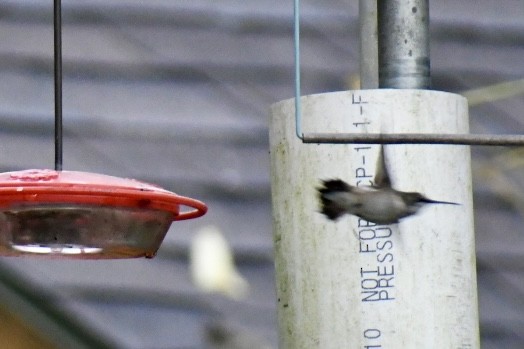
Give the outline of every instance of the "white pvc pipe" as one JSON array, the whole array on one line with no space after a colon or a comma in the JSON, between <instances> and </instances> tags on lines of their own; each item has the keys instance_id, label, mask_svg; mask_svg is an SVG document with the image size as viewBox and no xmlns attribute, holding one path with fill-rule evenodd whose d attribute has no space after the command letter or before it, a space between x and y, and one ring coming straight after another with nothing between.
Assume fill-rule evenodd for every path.
<instances>
[{"instance_id":1,"label":"white pvc pipe","mask_svg":"<svg viewBox=\"0 0 524 349\"><path fill-rule=\"evenodd\" d=\"M373 179L379 145L304 144L295 136L294 99L275 103L271 109L270 136L272 198L280 347L284 349L333 348L392 348L396 349L443 348L479 349L479 340L470 163L470 149L464 146L434 145L385 145L385 157L393 185L398 190L420 192L432 199L457 202L462 205L428 205L419 214L402 220L398 225L378 226L352 216L346 216L336 222L329 221L319 213L319 203L316 191L321 179L340 178L352 184L366 184ZM302 97L303 131L308 132L468 133L467 101L459 95L428 90L385 90L381 89L337 92Z\"/></svg>"}]
</instances>

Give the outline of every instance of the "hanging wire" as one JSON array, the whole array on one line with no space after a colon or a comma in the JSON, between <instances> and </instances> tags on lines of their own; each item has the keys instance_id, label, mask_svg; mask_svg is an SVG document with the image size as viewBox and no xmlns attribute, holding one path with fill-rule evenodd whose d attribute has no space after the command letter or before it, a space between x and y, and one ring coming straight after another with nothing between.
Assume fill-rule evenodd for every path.
<instances>
[{"instance_id":1,"label":"hanging wire","mask_svg":"<svg viewBox=\"0 0 524 349\"><path fill-rule=\"evenodd\" d=\"M301 73L300 66L300 49L299 45L300 39L300 0L294 0L294 54L295 76L295 114L296 134L298 138L303 139L302 126L301 121L301 84L300 77Z\"/></svg>"},{"instance_id":2,"label":"hanging wire","mask_svg":"<svg viewBox=\"0 0 524 349\"><path fill-rule=\"evenodd\" d=\"M54 91L55 97L54 101L55 105L55 170L60 171L62 170L63 162L63 154L62 109L62 51L61 28L61 0L54 0L54 80Z\"/></svg>"}]
</instances>

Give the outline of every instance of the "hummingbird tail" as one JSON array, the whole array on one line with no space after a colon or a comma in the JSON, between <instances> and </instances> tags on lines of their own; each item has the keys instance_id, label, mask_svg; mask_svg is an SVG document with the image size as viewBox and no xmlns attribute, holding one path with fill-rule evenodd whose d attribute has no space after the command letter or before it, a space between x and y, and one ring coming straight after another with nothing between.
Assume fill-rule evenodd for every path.
<instances>
[{"instance_id":1,"label":"hummingbird tail","mask_svg":"<svg viewBox=\"0 0 524 349\"><path fill-rule=\"evenodd\" d=\"M346 213L346 208L339 203L336 199L337 194L345 192L349 192L351 188L347 183L341 180L337 179L335 180L330 180L322 181L323 187L318 188L319 196L321 203L321 212L331 220L337 220L341 216Z\"/></svg>"}]
</instances>

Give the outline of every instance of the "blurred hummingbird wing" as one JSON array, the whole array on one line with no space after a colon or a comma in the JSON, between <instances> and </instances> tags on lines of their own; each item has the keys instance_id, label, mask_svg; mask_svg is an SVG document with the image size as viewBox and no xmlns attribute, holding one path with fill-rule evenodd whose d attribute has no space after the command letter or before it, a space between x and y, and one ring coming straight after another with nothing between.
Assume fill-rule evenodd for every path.
<instances>
[{"instance_id":1,"label":"blurred hummingbird wing","mask_svg":"<svg viewBox=\"0 0 524 349\"><path fill-rule=\"evenodd\" d=\"M377 187L392 187L391 183L387 168L385 163L384 150L384 146L380 146L380 150L379 155L377 160L376 171L374 181L374 186Z\"/></svg>"}]
</instances>

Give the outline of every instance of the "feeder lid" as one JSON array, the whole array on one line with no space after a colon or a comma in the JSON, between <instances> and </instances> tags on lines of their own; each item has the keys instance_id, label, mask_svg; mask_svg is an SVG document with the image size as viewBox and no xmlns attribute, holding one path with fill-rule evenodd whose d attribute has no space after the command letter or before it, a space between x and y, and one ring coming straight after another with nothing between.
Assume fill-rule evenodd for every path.
<instances>
[{"instance_id":1,"label":"feeder lid","mask_svg":"<svg viewBox=\"0 0 524 349\"><path fill-rule=\"evenodd\" d=\"M0 173L0 255L39 254L85 258L117 258L145 256L150 257L154 256L172 221L196 218L206 213L207 209L205 204L197 200L178 195L154 185L134 180L86 172L42 170L38 169L4 173ZM181 211L180 206L186 206L193 209Z\"/></svg>"}]
</instances>

